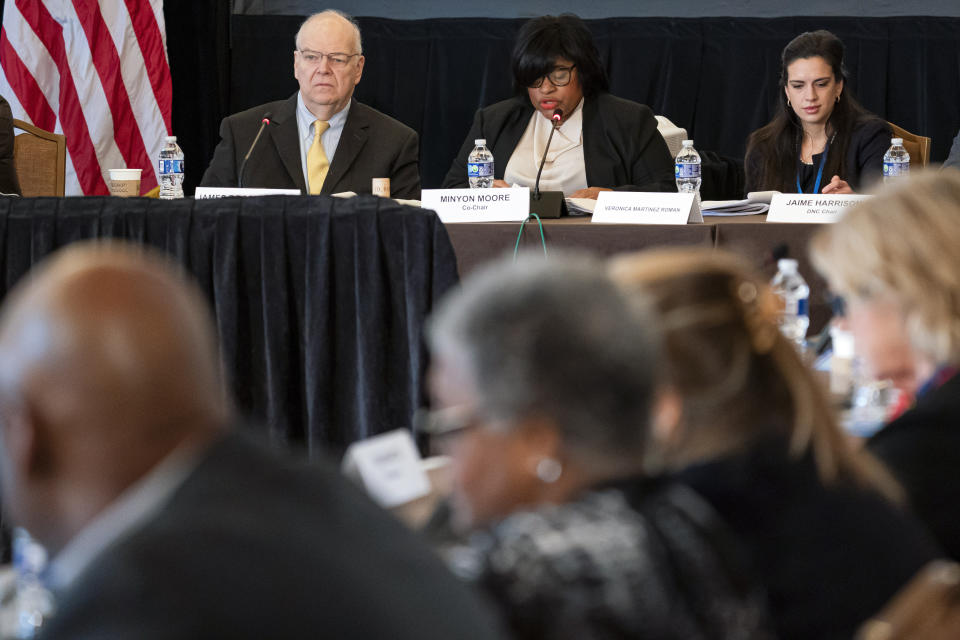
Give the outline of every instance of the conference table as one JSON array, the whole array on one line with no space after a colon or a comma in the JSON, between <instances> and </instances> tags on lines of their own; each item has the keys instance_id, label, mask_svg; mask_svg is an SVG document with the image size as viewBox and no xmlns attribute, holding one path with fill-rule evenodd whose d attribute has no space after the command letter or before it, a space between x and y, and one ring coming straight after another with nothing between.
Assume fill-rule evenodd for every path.
<instances>
[{"instance_id":1,"label":"conference table","mask_svg":"<svg viewBox=\"0 0 960 640\"><path fill-rule=\"evenodd\" d=\"M774 255L798 259L800 272L811 287L810 308L811 332L819 332L830 318L831 311L825 282L810 264L806 249L809 239L821 225L797 223L767 223L764 215L725 217L706 217L701 224L663 225L593 224L589 217L568 217L543 221L543 236L548 252L558 250L578 250L608 256L658 247L703 247L727 250L745 257L769 279L777 272ZM490 259L513 253L521 225L517 223L491 223L447 223L446 228L453 246L461 279ZM525 223L519 246L522 251L543 252L540 231L535 220Z\"/></svg>"},{"instance_id":2,"label":"conference table","mask_svg":"<svg viewBox=\"0 0 960 640\"><path fill-rule=\"evenodd\" d=\"M209 300L220 339L223 370L240 412L277 444L340 453L352 441L398 428L410 428L414 412L425 403L424 386L428 357L423 338L425 320L440 298L462 278L486 262L513 250L520 223L442 224L434 212L371 196L343 199L320 197L266 197L163 201L144 198L0 198L0 295L5 295L35 264L64 245L95 238L113 238L158 248L191 273ZM771 250L785 244L811 285L812 326L815 331L828 318L822 283L807 265L805 243L817 225L764 223L760 217L715 220L691 225L600 225L580 217L544 221L544 235L549 251L568 248L608 255L662 246L695 246L735 250L772 276ZM528 222L520 247L540 251L539 229Z\"/></svg>"}]
</instances>

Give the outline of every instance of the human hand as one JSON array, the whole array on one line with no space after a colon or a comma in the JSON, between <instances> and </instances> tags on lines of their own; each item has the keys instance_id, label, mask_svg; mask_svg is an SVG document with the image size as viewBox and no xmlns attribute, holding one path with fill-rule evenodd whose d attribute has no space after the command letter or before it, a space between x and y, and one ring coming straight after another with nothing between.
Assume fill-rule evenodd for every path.
<instances>
[{"instance_id":1,"label":"human hand","mask_svg":"<svg viewBox=\"0 0 960 640\"><path fill-rule=\"evenodd\" d=\"M834 175L829 184L822 189L822 194L853 194L854 192L847 182L841 179L838 175Z\"/></svg>"},{"instance_id":2,"label":"human hand","mask_svg":"<svg viewBox=\"0 0 960 640\"><path fill-rule=\"evenodd\" d=\"M589 187L576 191L568 197L575 198L597 199L600 191L610 191L613 189L598 187Z\"/></svg>"},{"instance_id":3,"label":"human hand","mask_svg":"<svg viewBox=\"0 0 960 640\"><path fill-rule=\"evenodd\" d=\"M511 185L506 182L506 181L498 179L495 179L492 185L493 187L498 188L511 188Z\"/></svg>"}]
</instances>

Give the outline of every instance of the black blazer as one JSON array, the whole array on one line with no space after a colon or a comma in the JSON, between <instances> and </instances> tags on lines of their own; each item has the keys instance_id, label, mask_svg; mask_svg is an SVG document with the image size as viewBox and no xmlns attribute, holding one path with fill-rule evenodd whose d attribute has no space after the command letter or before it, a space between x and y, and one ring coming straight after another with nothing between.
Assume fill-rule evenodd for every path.
<instances>
[{"instance_id":1,"label":"black blazer","mask_svg":"<svg viewBox=\"0 0 960 640\"><path fill-rule=\"evenodd\" d=\"M583 136L585 168L588 186L630 191L676 191L673 162L666 144L657 129L657 122L649 107L604 93L583 100ZM468 186L466 170L467 159L477 138L484 138L495 159L495 178L502 179L508 162L528 126L534 108L526 96L516 96L477 111L471 128L443 183L443 188L464 188Z\"/></svg>"},{"instance_id":2,"label":"black blazer","mask_svg":"<svg viewBox=\"0 0 960 640\"><path fill-rule=\"evenodd\" d=\"M57 600L57 614L44 625L44 639L149 640L333 638L396 638L401 639L448 638L491 639L499 636L485 608L406 527L378 508L328 464L296 465L281 461L267 451L268 445L230 434L205 453L203 460L154 518L105 550Z\"/></svg>"},{"instance_id":3,"label":"black blazer","mask_svg":"<svg viewBox=\"0 0 960 640\"><path fill-rule=\"evenodd\" d=\"M955 560L960 560L960 375L955 375L939 388L931 391L919 398L916 405L871 437L867 444L868 449L884 462L907 491L911 507L921 521L925 523L947 553Z\"/></svg>"},{"instance_id":4,"label":"black blazer","mask_svg":"<svg viewBox=\"0 0 960 640\"><path fill-rule=\"evenodd\" d=\"M420 183L418 159L419 150L417 133L405 125L353 99L342 134L321 192L327 194L350 191L360 194L371 194L371 179L387 177L391 179L391 197L415 199L420 198ZM236 187L239 167L259 128L265 113L272 112L271 121L250 157L244 173L244 186L266 188L296 188L307 194L307 188L303 174L296 114L297 93L286 100L268 103L224 118L220 128L221 140L203 177L201 186Z\"/></svg>"},{"instance_id":5,"label":"black blazer","mask_svg":"<svg viewBox=\"0 0 960 640\"><path fill-rule=\"evenodd\" d=\"M8 102L0 95L0 193L21 195L21 190L13 159L14 155L14 137L12 112Z\"/></svg>"},{"instance_id":6,"label":"black blazer","mask_svg":"<svg viewBox=\"0 0 960 640\"><path fill-rule=\"evenodd\" d=\"M846 181L854 191L861 191L882 178L883 157L890 145L892 132L888 124L879 118L869 116L852 131L843 171L839 177ZM775 186L760 184L760 174L762 167L762 158L760 153L753 152L747 156L745 162L745 193L766 190L775 190ZM811 193L815 184L817 171L823 154L813 154L812 165L800 165L800 180L804 193ZM821 191L830 181L832 176L823 174L820 187ZM796 191L794 185L789 192Z\"/></svg>"},{"instance_id":7,"label":"black blazer","mask_svg":"<svg viewBox=\"0 0 960 640\"><path fill-rule=\"evenodd\" d=\"M850 640L858 626L879 610L925 564L943 554L922 526L879 495L841 480L827 486L821 482L812 458L792 459L787 441L773 438L740 453L700 464L683 471L679 477L703 496L742 539L755 570L766 587L777 634L781 640Z\"/></svg>"}]
</instances>

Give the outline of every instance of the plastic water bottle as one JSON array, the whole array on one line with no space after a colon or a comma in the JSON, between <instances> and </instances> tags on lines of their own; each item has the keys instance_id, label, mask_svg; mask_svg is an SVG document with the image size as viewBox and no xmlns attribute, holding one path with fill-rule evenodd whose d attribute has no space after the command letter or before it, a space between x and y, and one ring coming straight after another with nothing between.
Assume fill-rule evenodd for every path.
<instances>
[{"instance_id":1,"label":"plastic water bottle","mask_svg":"<svg viewBox=\"0 0 960 640\"><path fill-rule=\"evenodd\" d=\"M182 186L184 174L184 155L181 148L177 144L177 136L167 136L165 140L165 146L160 152L158 161L160 186L159 199L175 199L184 197Z\"/></svg>"},{"instance_id":2,"label":"plastic water bottle","mask_svg":"<svg viewBox=\"0 0 960 640\"><path fill-rule=\"evenodd\" d=\"M903 140L900 138L892 138L891 142L891 146L884 155L883 162L883 176L884 184L909 175L910 165L910 157L903 145Z\"/></svg>"},{"instance_id":3,"label":"plastic water bottle","mask_svg":"<svg viewBox=\"0 0 960 640\"><path fill-rule=\"evenodd\" d=\"M774 292L782 298L784 305L783 312L779 319L781 333L788 339L795 343L802 352L809 323L808 301L809 297L809 287L798 271L798 262L793 259L780 259L777 264L778 270L771 283Z\"/></svg>"},{"instance_id":4,"label":"plastic water bottle","mask_svg":"<svg viewBox=\"0 0 960 640\"><path fill-rule=\"evenodd\" d=\"M486 148L486 139L476 139L474 148L468 157L467 170L467 175L470 188L488 188L492 187L494 179L494 159L492 153Z\"/></svg>"},{"instance_id":5,"label":"plastic water bottle","mask_svg":"<svg viewBox=\"0 0 960 640\"><path fill-rule=\"evenodd\" d=\"M675 160L675 176L678 193L699 193L699 189L701 184L701 159L697 151L694 149L692 140L684 140L680 151Z\"/></svg>"},{"instance_id":6,"label":"plastic water bottle","mask_svg":"<svg viewBox=\"0 0 960 640\"><path fill-rule=\"evenodd\" d=\"M16 618L14 634L16 638L25 640L35 638L38 634L44 622L53 612L53 597L43 584L40 577L47 564L47 552L39 543L35 542L25 530L17 528L13 533L13 562L16 584L16 598L15 602Z\"/></svg>"}]
</instances>

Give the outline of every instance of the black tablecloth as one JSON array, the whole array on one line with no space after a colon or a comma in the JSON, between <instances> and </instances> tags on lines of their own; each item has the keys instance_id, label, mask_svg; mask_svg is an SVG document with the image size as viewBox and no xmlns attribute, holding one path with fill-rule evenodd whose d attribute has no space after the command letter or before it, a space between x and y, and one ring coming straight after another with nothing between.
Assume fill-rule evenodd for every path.
<instances>
[{"instance_id":1,"label":"black tablecloth","mask_svg":"<svg viewBox=\"0 0 960 640\"><path fill-rule=\"evenodd\" d=\"M64 244L91 238L114 237L157 247L170 254L195 276L211 302L220 336L223 364L240 411L264 423L275 441L316 447L326 445L336 452L355 439L410 425L412 414L420 405L427 358L422 338L423 320L438 298L457 281L456 261L447 233L435 214L374 197L343 200L325 197L272 197L166 201L108 198L0 199L3 295L37 262Z\"/></svg>"}]
</instances>

